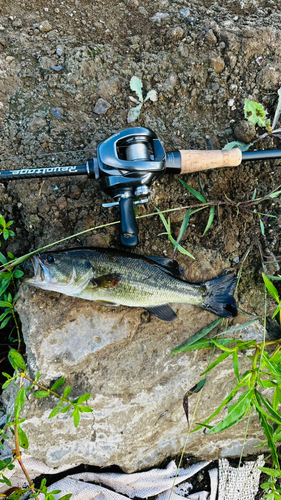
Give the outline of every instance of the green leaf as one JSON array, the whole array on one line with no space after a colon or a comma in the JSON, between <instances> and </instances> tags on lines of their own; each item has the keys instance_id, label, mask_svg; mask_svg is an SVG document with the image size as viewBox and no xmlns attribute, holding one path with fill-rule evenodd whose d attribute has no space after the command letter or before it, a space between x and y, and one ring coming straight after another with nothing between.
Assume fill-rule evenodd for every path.
<instances>
[{"instance_id":1,"label":"green leaf","mask_svg":"<svg viewBox=\"0 0 281 500\"><path fill-rule=\"evenodd\" d=\"M26 371L26 366L23 358L20 353L19 353L14 349L10 349L9 353L9 357L11 357L16 365L24 371Z\"/></svg>"},{"instance_id":2,"label":"green leaf","mask_svg":"<svg viewBox=\"0 0 281 500\"><path fill-rule=\"evenodd\" d=\"M187 226L188 225L191 213L191 210L189 209L183 219L180 230L177 240L177 243L180 244L186 230Z\"/></svg>"},{"instance_id":3,"label":"green leaf","mask_svg":"<svg viewBox=\"0 0 281 500\"><path fill-rule=\"evenodd\" d=\"M281 114L281 88L279 88L278 91L278 96L279 96L277 105L273 121L272 126L273 132Z\"/></svg>"},{"instance_id":4,"label":"green leaf","mask_svg":"<svg viewBox=\"0 0 281 500\"><path fill-rule=\"evenodd\" d=\"M83 413L84 412L93 412L93 409L86 406L82 406L78 407L79 411Z\"/></svg>"},{"instance_id":5,"label":"green leaf","mask_svg":"<svg viewBox=\"0 0 281 500\"><path fill-rule=\"evenodd\" d=\"M4 460L0 460L0 471L6 468L7 466L7 464Z\"/></svg>"},{"instance_id":6,"label":"green leaf","mask_svg":"<svg viewBox=\"0 0 281 500\"><path fill-rule=\"evenodd\" d=\"M185 182L183 180L179 179L180 181L190 193L194 195L198 200L204 203L206 203L207 200L206 199L203 195L194 189Z\"/></svg>"},{"instance_id":7,"label":"green leaf","mask_svg":"<svg viewBox=\"0 0 281 500\"><path fill-rule=\"evenodd\" d=\"M281 309L281 303L279 303L276 309L272 315L272 319L273 318L278 314Z\"/></svg>"},{"instance_id":8,"label":"green leaf","mask_svg":"<svg viewBox=\"0 0 281 500\"><path fill-rule=\"evenodd\" d=\"M19 444L21 448L27 449L29 445L28 439L25 433L20 426L19 424L18 426L17 425L18 429Z\"/></svg>"},{"instance_id":9,"label":"green leaf","mask_svg":"<svg viewBox=\"0 0 281 500\"><path fill-rule=\"evenodd\" d=\"M10 302L0 300L0 307L4 308L8 307L11 308L12 306Z\"/></svg>"},{"instance_id":10,"label":"green leaf","mask_svg":"<svg viewBox=\"0 0 281 500\"><path fill-rule=\"evenodd\" d=\"M71 393L71 389L69 385L68 384L64 391L63 396L63 398L67 398L70 394Z\"/></svg>"},{"instance_id":11,"label":"green leaf","mask_svg":"<svg viewBox=\"0 0 281 500\"><path fill-rule=\"evenodd\" d=\"M77 428L79 424L80 420L80 416L78 408L76 407L71 415L72 417L73 415L74 421L74 426Z\"/></svg>"},{"instance_id":12,"label":"green leaf","mask_svg":"<svg viewBox=\"0 0 281 500\"><path fill-rule=\"evenodd\" d=\"M168 223L166 220L164 216L157 207L155 207L161 219L168 234L172 233L171 232L170 225L170 218L168 218Z\"/></svg>"},{"instance_id":13,"label":"green leaf","mask_svg":"<svg viewBox=\"0 0 281 500\"><path fill-rule=\"evenodd\" d=\"M258 393L261 400L268 410L275 418L277 421L279 418L279 423L281 426L281 414L278 413L273 407L268 400L268 399L263 397L262 394ZM259 391L256 391L256 395L257 393Z\"/></svg>"},{"instance_id":14,"label":"green leaf","mask_svg":"<svg viewBox=\"0 0 281 500\"><path fill-rule=\"evenodd\" d=\"M263 222L259 214L259 219L261 232L262 236L265 236L265 227Z\"/></svg>"},{"instance_id":15,"label":"green leaf","mask_svg":"<svg viewBox=\"0 0 281 500\"><path fill-rule=\"evenodd\" d=\"M246 391L239 397L238 402L234 404L229 406L228 413L227 417L226 417L220 422L209 430L208 430L207 434L211 434L222 431L232 426L244 417L248 410L250 406L254 392L255 390L251 389Z\"/></svg>"},{"instance_id":16,"label":"green leaf","mask_svg":"<svg viewBox=\"0 0 281 500\"><path fill-rule=\"evenodd\" d=\"M49 418L49 419L54 417L55 416L60 412L62 404L62 401L60 401L58 405L52 410L48 418Z\"/></svg>"},{"instance_id":17,"label":"green leaf","mask_svg":"<svg viewBox=\"0 0 281 500\"><path fill-rule=\"evenodd\" d=\"M272 193L267 196L269 198L274 198L280 195L281 194L281 190L277 191L276 191ZM266 215L268 215L267 213Z\"/></svg>"},{"instance_id":18,"label":"green leaf","mask_svg":"<svg viewBox=\"0 0 281 500\"><path fill-rule=\"evenodd\" d=\"M141 79L135 76L133 76L130 81L130 86L131 90L135 92L137 95L141 103L142 101L143 103L143 98L142 89L143 85Z\"/></svg>"},{"instance_id":19,"label":"green leaf","mask_svg":"<svg viewBox=\"0 0 281 500\"><path fill-rule=\"evenodd\" d=\"M63 385L65 381L65 377L62 376L62 377L57 380L53 385L51 388L52 391L54 391Z\"/></svg>"},{"instance_id":20,"label":"green leaf","mask_svg":"<svg viewBox=\"0 0 281 500\"><path fill-rule=\"evenodd\" d=\"M67 494L65 495L58 500L70 500L70 499L72 496L72 494Z\"/></svg>"},{"instance_id":21,"label":"green leaf","mask_svg":"<svg viewBox=\"0 0 281 500\"><path fill-rule=\"evenodd\" d=\"M204 236L211 226L214 219L215 211L215 206L211 206L210 209L208 221L205 229L203 235Z\"/></svg>"},{"instance_id":22,"label":"green leaf","mask_svg":"<svg viewBox=\"0 0 281 500\"><path fill-rule=\"evenodd\" d=\"M264 109L262 105L254 101L250 101L249 99L245 99L244 111L246 119L256 125L256 124L261 127L266 127L267 122L266 115L268 114L266 110Z\"/></svg>"},{"instance_id":23,"label":"green leaf","mask_svg":"<svg viewBox=\"0 0 281 500\"><path fill-rule=\"evenodd\" d=\"M2 389L4 389L10 384L11 380L10 378L9 380L5 381L3 385L2 384Z\"/></svg>"},{"instance_id":24,"label":"green leaf","mask_svg":"<svg viewBox=\"0 0 281 500\"><path fill-rule=\"evenodd\" d=\"M149 91L146 96L144 100L145 103L149 98L152 102L156 102L158 99L158 98L156 90L153 90L153 89Z\"/></svg>"},{"instance_id":25,"label":"green leaf","mask_svg":"<svg viewBox=\"0 0 281 500\"><path fill-rule=\"evenodd\" d=\"M3 226L1 227L6 227L6 222L2 214L0 214L0 224Z\"/></svg>"},{"instance_id":26,"label":"green leaf","mask_svg":"<svg viewBox=\"0 0 281 500\"><path fill-rule=\"evenodd\" d=\"M15 400L15 418L17 419L19 416L24 405L26 398L26 389L23 387L21 387L17 393Z\"/></svg>"},{"instance_id":27,"label":"green leaf","mask_svg":"<svg viewBox=\"0 0 281 500\"><path fill-rule=\"evenodd\" d=\"M91 393L85 393L85 394L80 396L78 399L77 404L79 405L84 402L88 400L91 396Z\"/></svg>"},{"instance_id":28,"label":"green leaf","mask_svg":"<svg viewBox=\"0 0 281 500\"><path fill-rule=\"evenodd\" d=\"M263 415L267 419L269 419L276 423L280 425L281 421L281 415L277 417L279 418L277 419L272 415L267 413L262 407L260 403L257 398L254 404L255 404L256 410Z\"/></svg>"},{"instance_id":29,"label":"green leaf","mask_svg":"<svg viewBox=\"0 0 281 500\"><path fill-rule=\"evenodd\" d=\"M272 477L276 477L281 478L281 471L279 470L269 468L265 467L258 467L258 469L270 476Z\"/></svg>"},{"instance_id":30,"label":"green leaf","mask_svg":"<svg viewBox=\"0 0 281 500\"><path fill-rule=\"evenodd\" d=\"M272 405L275 411L277 411L279 404L281 404L281 390L279 386L277 385L276 389L275 389L273 397L273 401Z\"/></svg>"},{"instance_id":31,"label":"green leaf","mask_svg":"<svg viewBox=\"0 0 281 500\"><path fill-rule=\"evenodd\" d=\"M169 234L168 235L168 236L173 245L182 253L193 259L195 259L195 257L189 252L187 250L177 243L175 239Z\"/></svg>"},{"instance_id":32,"label":"green leaf","mask_svg":"<svg viewBox=\"0 0 281 500\"><path fill-rule=\"evenodd\" d=\"M2 264L6 264L7 263L7 259L0 251L0 261Z\"/></svg>"},{"instance_id":33,"label":"green leaf","mask_svg":"<svg viewBox=\"0 0 281 500\"><path fill-rule=\"evenodd\" d=\"M137 120L140 114L142 106L142 104L139 104L139 105L135 107L131 107L128 113L127 120L128 123L131 123Z\"/></svg>"},{"instance_id":34,"label":"green leaf","mask_svg":"<svg viewBox=\"0 0 281 500\"><path fill-rule=\"evenodd\" d=\"M0 327L0 329L3 329L5 327L12 317L10 314L5 320L1 322Z\"/></svg>"},{"instance_id":35,"label":"green leaf","mask_svg":"<svg viewBox=\"0 0 281 500\"><path fill-rule=\"evenodd\" d=\"M213 341L215 338L216 342L216 343L220 345L228 345L234 342L234 340L232 339L219 339L215 337L214 338L214 339L200 339L193 344L193 343L190 345L186 347L182 348L184 346L180 346L171 352L171 354L175 354L179 352L187 352L192 351L209 348L214 348L215 346L214 342Z\"/></svg>"},{"instance_id":36,"label":"green leaf","mask_svg":"<svg viewBox=\"0 0 281 500\"><path fill-rule=\"evenodd\" d=\"M16 269L13 274L14 278L19 279L17 278L21 278L24 274L24 272L19 269Z\"/></svg>"},{"instance_id":37,"label":"green leaf","mask_svg":"<svg viewBox=\"0 0 281 500\"><path fill-rule=\"evenodd\" d=\"M50 391L41 390L39 391L35 391L33 394L34 397L38 398L42 398L46 397L50 395Z\"/></svg>"},{"instance_id":38,"label":"green leaf","mask_svg":"<svg viewBox=\"0 0 281 500\"><path fill-rule=\"evenodd\" d=\"M11 311L10 309L5 311L4 310L4 314L3 312L0 317L0 321L2 321L7 315L11 315Z\"/></svg>"},{"instance_id":39,"label":"green leaf","mask_svg":"<svg viewBox=\"0 0 281 500\"><path fill-rule=\"evenodd\" d=\"M253 142L247 143L247 144L240 141L233 141L231 142L226 144L223 148L223 150L227 150L231 149L236 148L240 149L242 152L247 151L253 144Z\"/></svg>"},{"instance_id":40,"label":"green leaf","mask_svg":"<svg viewBox=\"0 0 281 500\"><path fill-rule=\"evenodd\" d=\"M199 375L204 375L210 371L216 366L233 353L231 352L223 352L217 359L217 360L210 365L209 366L204 372Z\"/></svg>"},{"instance_id":41,"label":"green leaf","mask_svg":"<svg viewBox=\"0 0 281 500\"><path fill-rule=\"evenodd\" d=\"M219 335L223 335L231 333L235 331L236 331L240 330L249 326L260 319L260 317L257 317L252 320L248 322L244 323L241 325L237 325L229 329L225 330L224 331L219 333Z\"/></svg>"},{"instance_id":42,"label":"green leaf","mask_svg":"<svg viewBox=\"0 0 281 500\"><path fill-rule=\"evenodd\" d=\"M64 408L60 410L60 413L66 413L68 411L70 411L68 410L72 407L71 403L70 405L68 405Z\"/></svg>"},{"instance_id":43,"label":"green leaf","mask_svg":"<svg viewBox=\"0 0 281 500\"><path fill-rule=\"evenodd\" d=\"M237 349L233 352L233 366L235 375L238 381L239 381L239 363Z\"/></svg>"},{"instance_id":44,"label":"green leaf","mask_svg":"<svg viewBox=\"0 0 281 500\"><path fill-rule=\"evenodd\" d=\"M10 283L11 279L10 277L8 280L2 280L2 283L0 285L0 296L2 296L8 287Z\"/></svg>"},{"instance_id":45,"label":"green leaf","mask_svg":"<svg viewBox=\"0 0 281 500\"><path fill-rule=\"evenodd\" d=\"M203 423L198 424L196 424L200 426L198 427L191 432L196 432L199 428L206 427L206 423L207 424L218 414L219 414L222 409L223 408L232 400L235 395L243 385L249 381L251 377L251 372L249 372L242 377L240 381L236 386L228 395L223 401L219 407L212 413L212 415L207 418Z\"/></svg>"},{"instance_id":46,"label":"green leaf","mask_svg":"<svg viewBox=\"0 0 281 500\"><path fill-rule=\"evenodd\" d=\"M196 343L196 342L204 337L223 322L223 318L218 318L210 324L205 327L199 331L180 346L175 349L171 352L171 354L175 354L181 352L185 352L189 346ZM207 341L209 345L209 343L211 341Z\"/></svg>"},{"instance_id":47,"label":"green leaf","mask_svg":"<svg viewBox=\"0 0 281 500\"><path fill-rule=\"evenodd\" d=\"M2 477L6 484L10 487L12 486L12 484L10 480L2 474Z\"/></svg>"}]
</instances>

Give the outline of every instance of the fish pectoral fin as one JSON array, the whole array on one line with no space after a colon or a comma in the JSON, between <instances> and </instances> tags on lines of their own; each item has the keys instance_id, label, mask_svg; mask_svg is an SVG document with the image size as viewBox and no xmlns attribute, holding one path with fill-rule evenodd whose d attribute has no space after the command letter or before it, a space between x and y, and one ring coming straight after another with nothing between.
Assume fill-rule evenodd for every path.
<instances>
[{"instance_id":1,"label":"fish pectoral fin","mask_svg":"<svg viewBox=\"0 0 281 500\"><path fill-rule=\"evenodd\" d=\"M95 302L101 305L105 306L109 306L116 307L120 306L120 304L116 303L103 300L95 300Z\"/></svg>"},{"instance_id":2,"label":"fish pectoral fin","mask_svg":"<svg viewBox=\"0 0 281 500\"><path fill-rule=\"evenodd\" d=\"M120 283L121 279L121 275L117 273L114 273L110 274L104 275L97 277L93 277L90 281L94 288L113 288L117 286Z\"/></svg>"},{"instance_id":3,"label":"fish pectoral fin","mask_svg":"<svg viewBox=\"0 0 281 500\"><path fill-rule=\"evenodd\" d=\"M146 307L147 310L158 318L164 321L170 322L174 321L177 317L177 315L173 310L169 304L163 304L165 305L161 305L152 307Z\"/></svg>"}]
</instances>

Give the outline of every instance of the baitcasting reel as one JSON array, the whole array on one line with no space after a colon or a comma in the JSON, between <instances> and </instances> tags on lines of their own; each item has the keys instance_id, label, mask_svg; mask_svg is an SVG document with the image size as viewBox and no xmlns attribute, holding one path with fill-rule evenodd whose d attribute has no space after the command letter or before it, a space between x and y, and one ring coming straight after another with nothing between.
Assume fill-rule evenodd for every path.
<instances>
[{"instance_id":1,"label":"baitcasting reel","mask_svg":"<svg viewBox=\"0 0 281 500\"><path fill-rule=\"evenodd\" d=\"M135 247L138 243L138 227L135 217L134 205L145 203L149 200L143 197L149 196L151 184L164 173L179 174L189 173L213 168L237 166L243 161L277 158L281 158L281 150L249 152L243 153L238 149L217 151L213 150L201 151L194 150L171 152L166 153L160 141L154 132L149 129L141 127L134 127L122 131L109 138L99 145L97 149L97 158L90 160L84 165L15 170L9 171L0 171L0 180L42 177L53 177L71 175L86 175L100 181L102 189L115 200L110 203L103 204L104 207L119 206L121 218L121 243L127 247Z\"/></svg>"},{"instance_id":2,"label":"baitcasting reel","mask_svg":"<svg viewBox=\"0 0 281 500\"><path fill-rule=\"evenodd\" d=\"M119 205L121 217L121 244L132 247L137 245L138 241L138 226L135 217L135 212L134 205L146 203L149 200L146 198L134 201L135 198L141 198L149 195L150 191L149 187L157 178L165 172L165 150L153 131L143 128L132 128L134 129L125 130L108 139L99 145L97 152L98 175L101 179L101 183L102 189L112 197L115 201L111 203L103 204L103 207L110 207Z\"/></svg>"}]
</instances>

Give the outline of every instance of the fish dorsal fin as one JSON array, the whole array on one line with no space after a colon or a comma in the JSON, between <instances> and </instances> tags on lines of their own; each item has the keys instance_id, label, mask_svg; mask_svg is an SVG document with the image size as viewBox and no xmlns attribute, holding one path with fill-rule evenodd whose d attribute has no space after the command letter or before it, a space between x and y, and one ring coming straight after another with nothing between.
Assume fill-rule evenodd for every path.
<instances>
[{"instance_id":1,"label":"fish dorsal fin","mask_svg":"<svg viewBox=\"0 0 281 500\"><path fill-rule=\"evenodd\" d=\"M121 275L117 273L113 273L105 275L104 275L97 277L93 277L90 281L94 288L113 288L117 286L120 283L121 279Z\"/></svg>"},{"instance_id":2,"label":"fish dorsal fin","mask_svg":"<svg viewBox=\"0 0 281 500\"><path fill-rule=\"evenodd\" d=\"M155 264L162 270L167 273L176 277L184 273L183 269L180 266L176 260L169 258L165 257L151 256L146 256L147 259L151 260Z\"/></svg>"},{"instance_id":3,"label":"fish dorsal fin","mask_svg":"<svg viewBox=\"0 0 281 500\"><path fill-rule=\"evenodd\" d=\"M176 313L173 310L169 304L163 304L165 305L161 305L152 307L148 307L146 308L147 310L158 318L164 321L170 322L174 321L177 317Z\"/></svg>"}]
</instances>

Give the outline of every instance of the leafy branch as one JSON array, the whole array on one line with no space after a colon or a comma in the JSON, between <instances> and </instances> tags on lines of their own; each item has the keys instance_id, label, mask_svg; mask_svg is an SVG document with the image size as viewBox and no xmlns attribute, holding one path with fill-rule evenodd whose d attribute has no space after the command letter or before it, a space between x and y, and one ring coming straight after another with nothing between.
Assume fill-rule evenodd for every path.
<instances>
[{"instance_id":1,"label":"leafy branch","mask_svg":"<svg viewBox=\"0 0 281 500\"><path fill-rule=\"evenodd\" d=\"M270 120L267 117L268 114L261 104L250 100L245 98L244 111L244 115L246 119L255 125L257 125L262 128L265 128L267 131L251 142L247 143L240 141L233 141L225 145L223 149L227 149L238 148L242 151L246 151L254 144L260 140L268 136L272 136L276 137L281 138L281 128L275 129L280 117L281 113L281 87L278 90L278 100L273 121L271 126Z\"/></svg>"}]
</instances>

